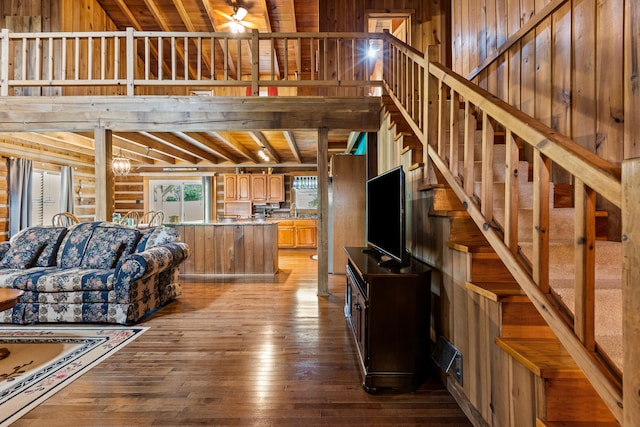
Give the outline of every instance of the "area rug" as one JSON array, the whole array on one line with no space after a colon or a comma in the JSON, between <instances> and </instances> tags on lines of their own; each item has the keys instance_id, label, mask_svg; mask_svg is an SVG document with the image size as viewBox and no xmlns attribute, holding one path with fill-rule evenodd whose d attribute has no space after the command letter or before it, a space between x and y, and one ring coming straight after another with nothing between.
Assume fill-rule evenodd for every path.
<instances>
[{"instance_id":1,"label":"area rug","mask_svg":"<svg viewBox=\"0 0 640 427\"><path fill-rule=\"evenodd\" d=\"M29 326L22 327L2 326L0 330L0 427L7 426L66 386L103 360L110 356L135 339L148 328L144 327L120 327L102 326L98 327L76 326L53 326L49 327Z\"/></svg>"}]
</instances>

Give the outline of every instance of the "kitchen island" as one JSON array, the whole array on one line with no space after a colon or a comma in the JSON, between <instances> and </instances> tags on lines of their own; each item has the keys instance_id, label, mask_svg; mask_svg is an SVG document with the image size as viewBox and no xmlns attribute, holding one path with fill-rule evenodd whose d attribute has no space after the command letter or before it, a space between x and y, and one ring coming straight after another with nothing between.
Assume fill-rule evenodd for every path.
<instances>
[{"instance_id":1,"label":"kitchen island","mask_svg":"<svg viewBox=\"0 0 640 427\"><path fill-rule=\"evenodd\" d=\"M227 222L193 222L174 224L168 224L177 229L183 242L187 243L191 249L191 256L180 266L180 276L187 278L210 278L243 275L274 275L278 270L278 223L252 220L239 220Z\"/></svg>"}]
</instances>

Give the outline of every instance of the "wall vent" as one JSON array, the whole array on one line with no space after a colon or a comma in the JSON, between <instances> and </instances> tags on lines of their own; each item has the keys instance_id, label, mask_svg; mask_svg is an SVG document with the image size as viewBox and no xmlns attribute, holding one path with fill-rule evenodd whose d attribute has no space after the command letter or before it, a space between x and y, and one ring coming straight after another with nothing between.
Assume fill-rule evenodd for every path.
<instances>
[{"instance_id":1,"label":"wall vent","mask_svg":"<svg viewBox=\"0 0 640 427\"><path fill-rule=\"evenodd\" d=\"M432 354L432 358L438 367L446 374L451 374L462 387L463 384L463 378L462 355L458 349L444 337L440 336L437 341L436 345Z\"/></svg>"}]
</instances>

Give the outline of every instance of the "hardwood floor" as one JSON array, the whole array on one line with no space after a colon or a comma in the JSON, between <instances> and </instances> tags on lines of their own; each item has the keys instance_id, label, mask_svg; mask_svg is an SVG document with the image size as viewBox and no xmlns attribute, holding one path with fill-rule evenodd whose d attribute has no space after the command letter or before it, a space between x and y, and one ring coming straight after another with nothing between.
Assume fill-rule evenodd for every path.
<instances>
[{"instance_id":1,"label":"hardwood floor","mask_svg":"<svg viewBox=\"0 0 640 427\"><path fill-rule=\"evenodd\" d=\"M344 318L344 275L329 276L329 297L316 297L316 261L310 260L311 250L281 250L280 271L272 280L246 278L202 283L184 283L181 297L143 322L150 329L135 341L97 366L18 421L13 426L131 426L150 425L179 426L198 425L247 426L372 426L426 425L431 426L472 426L438 379L431 378L415 393L398 393L387 391L372 396L363 391L353 346Z\"/></svg>"}]
</instances>

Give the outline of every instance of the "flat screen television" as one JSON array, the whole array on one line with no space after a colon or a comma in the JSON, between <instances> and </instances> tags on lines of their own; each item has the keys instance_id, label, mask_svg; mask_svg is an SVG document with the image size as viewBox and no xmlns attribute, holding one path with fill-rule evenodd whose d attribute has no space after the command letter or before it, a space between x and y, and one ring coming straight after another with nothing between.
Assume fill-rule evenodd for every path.
<instances>
[{"instance_id":1,"label":"flat screen television","mask_svg":"<svg viewBox=\"0 0 640 427\"><path fill-rule=\"evenodd\" d=\"M406 250L405 219L405 175L401 165L372 178L367 181L366 190L366 227L369 252L377 253L381 261L381 265L388 266L407 264L408 258Z\"/></svg>"}]
</instances>

